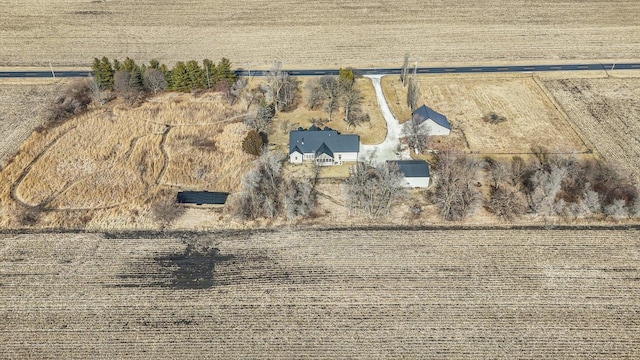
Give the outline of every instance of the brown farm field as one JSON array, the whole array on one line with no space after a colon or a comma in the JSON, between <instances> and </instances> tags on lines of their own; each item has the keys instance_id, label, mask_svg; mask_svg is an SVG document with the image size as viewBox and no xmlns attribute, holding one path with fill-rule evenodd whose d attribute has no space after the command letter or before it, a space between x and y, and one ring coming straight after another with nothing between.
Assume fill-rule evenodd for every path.
<instances>
[{"instance_id":1,"label":"brown farm field","mask_svg":"<svg viewBox=\"0 0 640 360\"><path fill-rule=\"evenodd\" d=\"M453 75L421 76L417 77L421 92L420 105L424 104L445 115L452 125L452 133L447 137L433 137L439 142L445 142L470 152L484 154L521 154L530 153L533 146L543 146L552 151L568 151L585 152L589 150L562 111L558 109L539 81L531 76L514 74L481 76L473 75ZM410 118L411 113L406 104L406 89L402 87L398 76L385 76L382 82L386 98L395 117L402 122ZM483 117L493 111L507 120L501 123L491 124L484 121Z\"/></svg>"},{"instance_id":2,"label":"brown farm field","mask_svg":"<svg viewBox=\"0 0 640 360\"><path fill-rule=\"evenodd\" d=\"M640 174L640 78L596 78L594 79L565 79L545 80L544 83L570 118L605 160L616 165L638 179Z\"/></svg>"},{"instance_id":3,"label":"brown farm field","mask_svg":"<svg viewBox=\"0 0 640 360\"><path fill-rule=\"evenodd\" d=\"M611 229L593 230L555 230L533 229L511 230L350 230L139 234L0 234L0 339L4 358L296 358L420 358L441 359L488 358L637 359L640 355L640 281L640 246L638 230ZM192 251L213 243L220 252Z\"/></svg>"},{"instance_id":4,"label":"brown farm field","mask_svg":"<svg viewBox=\"0 0 640 360\"><path fill-rule=\"evenodd\" d=\"M21 143L26 140L33 130L35 128L42 123L48 104L53 101L59 87L54 84L10 84L0 83L0 132L2 135L0 142L0 166L14 154L19 148Z\"/></svg>"},{"instance_id":5,"label":"brown farm field","mask_svg":"<svg viewBox=\"0 0 640 360\"><path fill-rule=\"evenodd\" d=\"M411 52L424 63L532 61L558 61L578 59L640 59L640 9L636 1L622 0L514 1L492 0L471 2L464 0L440 1L397 0L332 2L279 0L266 2L258 0L235 2L218 0L198 1L143 0L139 1L37 0L15 1L4 1L0 18L0 65L46 65L51 60L55 66L88 66L95 55L122 58L129 56L138 61L147 61L153 58L170 63L192 58L197 59L227 57L243 68L267 67L275 60L282 60L286 67L294 67L399 65L405 52Z\"/></svg>"}]
</instances>

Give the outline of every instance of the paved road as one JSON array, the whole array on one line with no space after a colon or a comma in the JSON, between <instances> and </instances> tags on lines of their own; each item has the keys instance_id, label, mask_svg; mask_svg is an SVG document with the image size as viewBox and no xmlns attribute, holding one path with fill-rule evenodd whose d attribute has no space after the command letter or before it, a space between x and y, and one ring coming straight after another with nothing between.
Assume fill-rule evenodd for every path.
<instances>
[{"instance_id":1,"label":"paved road","mask_svg":"<svg viewBox=\"0 0 640 360\"><path fill-rule=\"evenodd\" d=\"M606 64L574 64L552 65L531 65L509 66L478 66L456 67L424 67L416 69L419 74L467 73L489 73L512 72L534 72L567 71L608 70L640 70L640 63L623 63L617 64L610 63ZM52 76L51 71L30 71L22 72L6 71L0 73L0 78L47 78ZM299 76L309 76L338 75L338 69L293 70L286 70L290 75ZM360 75L379 75L400 74L400 68L370 68L368 69L356 69L356 73ZM57 77L85 77L89 75L90 71L60 71L55 73ZM240 69L235 72L241 76L266 76L269 70L250 70Z\"/></svg>"}]
</instances>

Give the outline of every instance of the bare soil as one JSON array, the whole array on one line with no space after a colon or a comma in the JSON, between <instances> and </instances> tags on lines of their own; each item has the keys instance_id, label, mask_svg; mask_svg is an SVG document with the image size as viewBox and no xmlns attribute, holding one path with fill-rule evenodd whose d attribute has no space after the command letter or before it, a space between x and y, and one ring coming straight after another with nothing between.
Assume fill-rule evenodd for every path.
<instances>
[{"instance_id":1,"label":"bare soil","mask_svg":"<svg viewBox=\"0 0 640 360\"><path fill-rule=\"evenodd\" d=\"M637 311L640 297L639 230L612 229L535 229L494 230L477 228L470 230L285 230L266 232L59 234L0 234L0 340L6 358L113 358L343 358L568 358L637 359L640 355L640 316Z\"/></svg>"},{"instance_id":2,"label":"bare soil","mask_svg":"<svg viewBox=\"0 0 640 360\"><path fill-rule=\"evenodd\" d=\"M3 26L0 32L0 65L47 66L50 60L55 65L89 66L94 56L131 57L140 62L155 58L168 63L189 59L218 58L224 55L243 68L267 67L275 60L282 60L287 67L400 66L404 52L410 52L422 63L533 61L560 61L574 59L638 59L640 54L637 40L640 36L640 9L636 1L578 0L503 1L493 0L471 2L464 0L440 1L381 1L315 2L284 0L272 1L249 0L240 2L187 0L179 2L162 0L123 1L77 1L63 0L53 1L28 0L6 2L0 20Z\"/></svg>"}]
</instances>

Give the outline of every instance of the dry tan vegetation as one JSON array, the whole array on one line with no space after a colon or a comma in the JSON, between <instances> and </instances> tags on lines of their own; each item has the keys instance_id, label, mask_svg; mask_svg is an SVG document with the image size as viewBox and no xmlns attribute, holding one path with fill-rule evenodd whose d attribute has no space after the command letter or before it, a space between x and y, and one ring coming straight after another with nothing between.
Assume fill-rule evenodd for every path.
<instances>
[{"instance_id":1,"label":"dry tan vegetation","mask_svg":"<svg viewBox=\"0 0 640 360\"><path fill-rule=\"evenodd\" d=\"M13 84L0 84L0 132L2 135L2 140L0 140L0 164L2 164L16 152L23 141L28 137L32 130L42 123L43 121L46 108L55 96L55 92L60 88L55 84L31 84L27 85Z\"/></svg>"},{"instance_id":2,"label":"dry tan vegetation","mask_svg":"<svg viewBox=\"0 0 640 360\"><path fill-rule=\"evenodd\" d=\"M636 78L623 79L609 78L600 79L573 79L545 80L544 83L563 108L570 118L580 129L586 138L591 142L606 161L616 165L630 173L637 179L640 174L640 120L640 79Z\"/></svg>"},{"instance_id":3,"label":"dry tan vegetation","mask_svg":"<svg viewBox=\"0 0 640 360\"><path fill-rule=\"evenodd\" d=\"M48 212L42 226L79 226L77 221L66 223L72 216L69 211L82 210L87 219L80 221L84 225L93 220L93 226L110 228L114 221L118 227L136 226L136 222L148 223L148 217L140 215L148 210L148 202L163 188L171 188L175 191L184 190L236 191L239 186L239 179L250 165L252 157L242 152L240 144L248 129L241 123L237 123L239 110L223 105L217 95L208 95L211 99L195 99L186 95L167 95L168 99L156 99L133 109L119 105L111 105L96 109L43 133L34 133L22 146L14 161L0 172L2 212L8 215L22 205L42 208ZM7 216L3 218L3 226L10 225L11 217ZM95 210L105 210L97 213L90 213Z\"/></svg>"},{"instance_id":4,"label":"dry tan vegetation","mask_svg":"<svg viewBox=\"0 0 640 360\"><path fill-rule=\"evenodd\" d=\"M451 139L438 137L438 141L455 142L457 146L475 153L488 154L521 153L530 153L533 146L543 146L549 149L567 149L585 153L588 149L573 129L563 113L558 110L536 79L522 75L508 76L438 76L418 76L422 96L419 104L424 103L445 115L452 125ZM383 83L387 100L396 118L406 120L411 114L406 105L406 89L403 89L398 76L388 76L383 78ZM505 122L493 125L483 121L483 116L492 111L506 118Z\"/></svg>"},{"instance_id":5,"label":"dry tan vegetation","mask_svg":"<svg viewBox=\"0 0 640 360\"><path fill-rule=\"evenodd\" d=\"M3 345L3 357L12 358L142 358L418 358L488 358L637 359L640 355L640 316L637 311L640 299L638 230L550 230L368 231L352 229L345 231L291 231L161 235L157 239L134 233L120 237L96 234L0 235L0 341ZM212 272L207 259L188 252L183 238L190 242L215 243L219 251Z\"/></svg>"},{"instance_id":6,"label":"dry tan vegetation","mask_svg":"<svg viewBox=\"0 0 640 360\"><path fill-rule=\"evenodd\" d=\"M635 1L596 0L592 1L570 0L511 1L493 0L471 2L464 0L442 1L354 1L337 3L282 0L266 2L259 0L232 2L219 0L178 2L162 0L123 1L28 0L8 3L0 17L0 42L3 50L0 57L1 65L47 65L49 60L58 65L89 65L92 57L104 55L114 59L129 56L141 61L157 58L166 62L227 56L243 67L267 66L278 58L288 67L399 65L404 53L408 51L420 58L421 62L458 62L579 59L640 58L640 51L636 39L640 38L640 8Z\"/></svg>"},{"instance_id":7,"label":"dry tan vegetation","mask_svg":"<svg viewBox=\"0 0 640 360\"><path fill-rule=\"evenodd\" d=\"M386 138L386 124L376 100L375 92L371 80L367 78L358 78L355 85L361 93L364 99L361 106L363 112L369 114L370 118L370 122L365 122L355 127L349 127L344 120L344 111L335 112L331 121L326 123L325 125L344 134L359 134L361 143L366 144L379 144ZM313 124L309 121L311 118L320 119L328 119L327 113L321 109L315 110L309 110L306 105L306 98L308 90L305 87L305 82L317 80L317 78L304 78L300 85L300 93L301 102L299 106L295 111L278 114L275 125L276 128L283 128L280 124L283 121L289 124L289 128L297 129L299 127L308 128ZM282 138L280 142L288 145L288 132L286 132L287 138Z\"/></svg>"}]
</instances>

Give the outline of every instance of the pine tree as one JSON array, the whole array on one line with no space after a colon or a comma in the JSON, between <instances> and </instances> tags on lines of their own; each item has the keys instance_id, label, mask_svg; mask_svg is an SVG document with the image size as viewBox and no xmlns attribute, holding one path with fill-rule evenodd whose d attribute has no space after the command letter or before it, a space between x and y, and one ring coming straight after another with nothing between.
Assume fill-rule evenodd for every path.
<instances>
[{"instance_id":1,"label":"pine tree","mask_svg":"<svg viewBox=\"0 0 640 360\"><path fill-rule=\"evenodd\" d=\"M186 66L184 62L177 62L174 67L171 71L170 76L170 88L175 91L186 92L190 91L189 84L189 80Z\"/></svg>"},{"instance_id":2,"label":"pine tree","mask_svg":"<svg viewBox=\"0 0 640 360\"><path fill-rule=\"evenodd\" d=\"M231 64L230 60L226 58L222 58L219 62L216 69L217 78L221 81L225 81L230 85L234 83L236 79L236 74L231 68Z\"/></svg>"},{"instance_id":3,"label":"pine tree","mask_svg":"<svg viewBox=\"0 0 640 360\"><path fill-rule=\"evenodd\" d=\"M122 66L121 66L120 62L116 59L114 59L113 62L113 68L114 72L120 70Z\"/></svg>"},{"instance_id":4,"label":"pine tree","mask_svg":"<svg viewBox=\"0 0 640 360\"><path fill-rule=\"evenodd\" d=\"M215 64L209 59L204 59L203 61L203 65L205 76L205 83L207 88L209 89L214 87L218 80L217 74L217 70Z\"/></svg>"},{"instance_id":5,"label":"pine tree","mask_svg":"<svg viewBox=\"0 0 640 360\"><path fill-rule=\"evenodd\" d=\"M205 87L206 80L204 72L202 68L201 68L196 60L191 60L186 63L186 68L188 79L189 86L190 90L197 89L201 89Z\"/></svg>"},{"instance_id":6,"label":"pine tree","mask_svg":"<svg viewBox=\"0 0 640 360\"><path fill-rule=\"evenodd\" d=\"M108 58L106 56L99 60L94 58L94 65L92 65L98 69L93 69L96 81L101 88L106 89L113 89L114 80L113 78L114 70Z\"/></svg>"},{"instance_id":7,"label":"pine tree","mask_svg":"<svg viewBox=\"0 0 640 360\"><path fill-rule=\"evenodd\" d=\"M142 73L141 69L135 62L135 61L128 57L126 57L122 65L121 69L127 72L130 76L130 86L134 88L142 88Z\"/></svg>"},{"instance_id":8,"label":"pine tree","mask_svg":"<svg viewBox=\"0 0 640 360\"><path fill-rule=\"evenodd\" d=\"M155 59L151 59L150 61L149 68L158 69L159 69L160 65L159 61Z\"/></svg>"}]
</instances>

